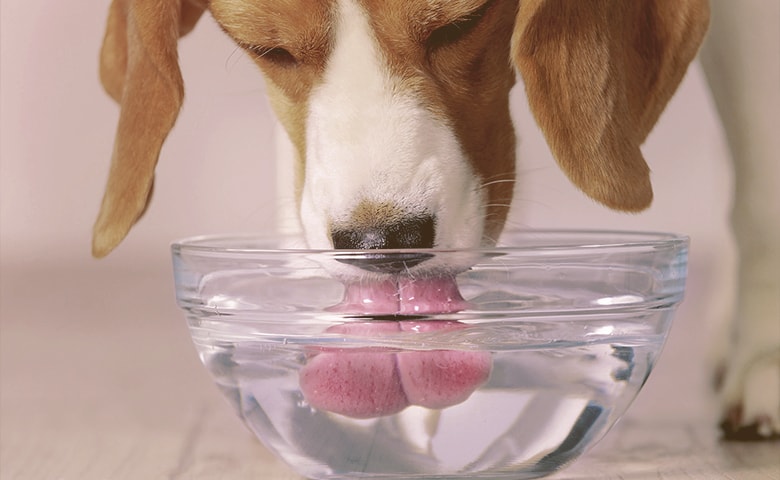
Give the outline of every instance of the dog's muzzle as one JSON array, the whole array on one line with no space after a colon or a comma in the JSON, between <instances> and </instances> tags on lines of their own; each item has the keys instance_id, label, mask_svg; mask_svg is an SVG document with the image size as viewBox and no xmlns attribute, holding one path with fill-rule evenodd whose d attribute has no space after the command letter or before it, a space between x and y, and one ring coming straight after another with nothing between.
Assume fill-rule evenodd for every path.
<instances>
[{"instance_id":1,"label":"dog's muzzle","mask_svg":"<svg viewBox=\"0 0 780 480\"><path fill-rule=\"evenodd\" d=\"M434 244L436 221L433 215L418 215L406 217L399 221L385 224L376 224L369 226L350 226L342 228L332 228L331 233L331 238L334 248L338 250L396 250L432 248ZM347 252L337 257L340 262L356 266L365 270L377 273L396 274L419 264L429 258L434 257L431 253L417 252L405 252L401 251L389 252L384 251L380 253Z\"/></svg>"}]
</instances>

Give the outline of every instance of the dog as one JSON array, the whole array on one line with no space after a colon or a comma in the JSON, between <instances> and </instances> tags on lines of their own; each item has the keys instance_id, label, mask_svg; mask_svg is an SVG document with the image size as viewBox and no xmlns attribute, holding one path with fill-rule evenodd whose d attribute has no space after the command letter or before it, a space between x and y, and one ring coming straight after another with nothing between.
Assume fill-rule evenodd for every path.
<instances>
[{"instance_id":1,"label":"dog","mask_svg":"<svg viewBox=\"0 0 780 480\"><path fill-rule=\"evenodd\" d=\"M108 93L122 106L107 186L93 234L93 255L103 257L116 247L147 208L161 146L174 124L185 94L177 57L177 43L207 10L228 36L255 61L264 75L271 104L295 149L295 208L310 248L464 248L493 245L503 229L512 200L515 176L515 132L509 112L509 93L519 73L525 84L529 106L560 168L586 196L612 209L635 213L649 207L653 196L649 170L640 149L699 50L708 28L710 12L707 0L291 0L113 0L101 55L101 80ZM780 394L743 387L755 364L758 377L780 389L780 333L740 347L741 359L727 377L724 430L730 438L757 432L762 439L780 434ZM747 321L767 331L777 316L777 297L754 301L750 294L757 286L745 280L745 316L756 319L775 303L768 320ZM777 292L777 268L763 265L769 296ZM776 266L777 220L771 229Z\"/></svg>"}]
</instances>

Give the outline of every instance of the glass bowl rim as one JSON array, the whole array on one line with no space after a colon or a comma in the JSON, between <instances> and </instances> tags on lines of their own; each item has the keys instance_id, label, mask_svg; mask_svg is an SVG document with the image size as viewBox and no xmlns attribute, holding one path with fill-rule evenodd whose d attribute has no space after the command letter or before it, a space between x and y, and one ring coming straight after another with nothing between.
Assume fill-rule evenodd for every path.
<instances>
[{"instance_id":1,"label":"glass bowl rim","mask_svg":"<svg viewBox=\"0 0 780 480\"><path fill-rule=\"evenodd\" d=\"M470 254L509 253L528 254L536 252L559 252L584 251L593 252L611 250L655 248L680 248L688 245L691 239L686 235L672 232L611 229L505 229L497 245L465 248L360 249L337 249L299 248L234 247L224 246L226 242L246 240L302 239L302 234L270 233L261 232L226 234L209 234L186 237L170 243L172 252L177 255L221 254L229 256L280 255L374 255L384 253L465 253ZM501 239L521 236L531 241L521 245L506 245ZM543 239L558 239L552 242L544 242Z\"/></svg>"}]
</instances>

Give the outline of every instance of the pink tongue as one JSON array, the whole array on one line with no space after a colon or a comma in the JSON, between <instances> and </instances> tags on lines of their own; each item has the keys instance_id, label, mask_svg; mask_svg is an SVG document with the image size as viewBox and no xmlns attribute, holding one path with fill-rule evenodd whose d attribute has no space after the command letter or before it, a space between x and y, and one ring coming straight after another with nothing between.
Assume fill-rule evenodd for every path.
<instances>
[{"instance_id":1,"label":"pink tongue","mask_svg":"<svg viewBox=\"0 0 780 480\"><path fill-rule=\"evenodd\" d=\"M375 350L371 351L362 350L351 352L345 350L325 349L310 359L300 372L299 380L301 389L307 401L312 407L357 418L368 418L396 413L409 405L403 389L398 371L395 365L395 354ZM374 322L358 324L344 324L331 327L326 331L334 333L346 333L358 336L372 337L391 332L398 332L397 322Z\"/></svg>"},{"instance_id":2,"label":"pink tongue","mask_svg":"<svg viewBox=\"0 0 780 480\"><path fill-rule=\"evenodd\" d=\"M300 372L300 387L306 399L312 407L356 418L368 418L394 414L410 405L418 405L430 408L443 408L463 402L488 378L492 367L490 353L441 350L394 353L377 347L355 350L331 348L323 349L312 357ZM466 303L460 295L453 279L432 279L424 281L392 281L370 284L356 284L349 286L343 302L332 309L341 312L380 314L411 314L450 313L465 307ZM329 327L328 332L375 338L400 332L425 332L437 330L456 330L466 327L458 322L442 321L375 321L362 323L348 323Z\"/></svg>"},{"instance_id":3,"label":"pink tongue","mask_svg":"<svg viewBox=\"0 0 780 480\"><path fill-rule=\"evenodd\" d=\"M484 351L459 351L439 350L420 352L404 352L397 355L397 367L400 374L403 389L410 404L436 409L445 408L465 401L477 387L486 381L491 372L492 362L490 354ZM400 322L401 331L412 330L422 332L437 330L454 330L466 327L458 322L428 321L430 322Z\"/></svg>"},{"instance_id":4,"label":"pink tongue","mask_svg":"<svg viewBox=\"0 0 780 480\"><path fill-rule=\"evenodd\" d=\"M453 277L438 277L425 279L395 279L366 283L355 283L347 285L345 296L341 303L331 308L332 311L357 314L397 315L453 313L467 308L467 303L461 296Z\"/></svg>"}]
</instances>

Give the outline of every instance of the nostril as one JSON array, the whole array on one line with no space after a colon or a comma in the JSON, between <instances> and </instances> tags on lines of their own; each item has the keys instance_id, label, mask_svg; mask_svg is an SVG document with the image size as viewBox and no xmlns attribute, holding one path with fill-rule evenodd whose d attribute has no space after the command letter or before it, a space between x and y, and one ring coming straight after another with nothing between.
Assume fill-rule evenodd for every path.
<instances>
[{"instance_id":1,"label":"nostril","mask_svg":"<svg viewBox=\"0 0 780 480\"><path fill-rule=\"evenodd\" d=\"M434 244L435 234L435 221L433 216L429 215L419 217L415 217L392 226L388 229L387 240L388 248L432 248Z\"/></svg>"},{"instance_id":2,"label":"nostril","mask_svg":"<svg viewBox=\"0 0 780 480\"><path fill-rule=\"evenodd\" d=\"M432 248L435 240L435 218L430 215L408 217L398 222L367 227L349 228L334 228L331 232L332 241L335 249L351 250L384 249L392 250ZM418 264L431 257L432 254L420 252L388 252L373 254L346 254L339 257L339 261L357 266L366 270L383 273L397 273Z\"/></svg>"}]
</instances>

